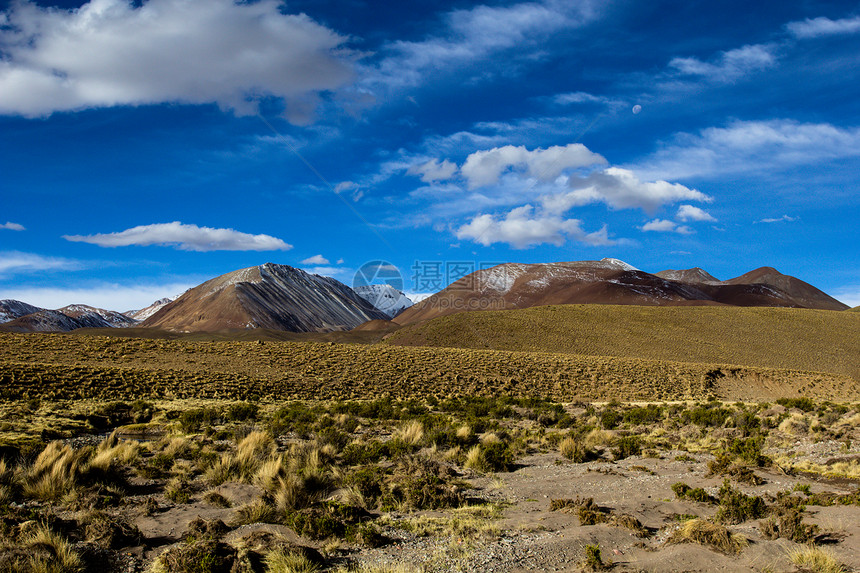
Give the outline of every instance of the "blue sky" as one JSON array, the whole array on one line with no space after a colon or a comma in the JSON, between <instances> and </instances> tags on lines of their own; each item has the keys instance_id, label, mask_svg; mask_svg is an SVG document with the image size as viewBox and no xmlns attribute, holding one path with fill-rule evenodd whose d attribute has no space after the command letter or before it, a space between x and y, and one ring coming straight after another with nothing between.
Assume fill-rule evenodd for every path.
<instances>
[{"instance_id":1,"label":"blue sky","mask_svg":"<svg viewBox=\"0 0 860 573\"><path fill-rule=\"evenodd\" d=\"M428 292L432 263L486 264L618 258L649 272L700 266L723 280L766 265L805 280L853 306L860 304L860 177L860 5L856 2L590 2L388 3L357 0L235 3L230 0L97 0L3 3L0 24L0 296L52 308L79 302L122 311L138 308L232 270L268 262L294 265L350 283L366 261L387 260L401 270L408 291Z\"/></svg>"}]
</instances>

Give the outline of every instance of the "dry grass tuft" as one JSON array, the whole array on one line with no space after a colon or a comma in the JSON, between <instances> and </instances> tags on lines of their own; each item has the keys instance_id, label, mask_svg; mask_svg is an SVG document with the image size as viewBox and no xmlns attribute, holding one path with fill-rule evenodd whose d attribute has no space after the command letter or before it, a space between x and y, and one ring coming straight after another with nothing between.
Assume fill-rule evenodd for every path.
<instances>
[{"instance_id":1,"label":"dry grass tuft","mask_svg":"<svg viewBox=\"0 0 860 573\"><path fill-rule=\"evenodd\" d=\"M736 554L748 545L747 539L740 535L730 533L726 527L711 522L696 518L687 521L669 537L668 543L675 543L692 542L708 546L719 551L729 554Z\"/></svg>"},{"instance_id":2,"label":"dry grass tuft","mask_svg":"<svg viewBox=\"0 0 860 573\"><path fill-rule=\"evenodd\" d=\"M582 441L569 436L562 440L559 445L559 449L562 456L576 463L581 463L588 460L590 452L589 450Z\"/></svg>"},{"instance_id":3,"label":"dry grass tuft","mask_svg":"<svg viewBox=\"0 0 860 573\"><path fill-rule=\"evenodd\" d=\"M311 561L305 556L300 554L285 552L279 549L277 549L268 553L265 558L266 573L313 573L320 569L319 565Z\"/></svg>"},{"instance_id":4,"label":"dry grass tuft","mask_svg":"<svg viewBox=\"0 0 860 573\"><path fill-rule=\"evenodd\" d=\"M76 452L68 445L56 441L48 444L36 459L29 471L23 489L26 496L45 501L51 501L59 499L74 488L82 465L82 452Z\"/></svg>"},{"instance_id":5,"label":"dry grass tuft","mask_svg":"<svg viewBox=\"0 0 860 573\"><path fill-rule=\"evenodd\" d=\"M778 430L786 434L798 436L806 435L809 430L809 423L807 419L803 414L793 413L779 424Z\"/></svg>"},{"instance_id":6,"label":"dry grass tuft","mask_svg":"<svg viewBox=\"0 0 860 573\"><path fill-rule=\"evenodd\" d=\"M599 429L592 429L584 438L584 446L589 449L593 449L597 447L610 447L615 441L615 434L610 431Z\"/></svg>"},{"instance_id":7,"label":"dry grass tuft","mask_svg":"<svg viewBox=\"0 0 860 573\"><path fill-rule=\"evenodd\" d=\"M44 526L39 526L37 530L24 541L31 554L29 558L29 566L26 570L41 573L75 573L84 569L83 562L79 554L74 551L68 540Z\"/></svg>"},{"instance_id":8,"label":"dry grass tuft","mask_svg":"<svg viewBox=\"0 0 860 573\"><path fill-rule=\"evenodd\" d=\"M420 444L424 437L424 428L422 423L417 420L413 420L406 423L397 430L394 437L411 446L416 446Z\"/></svg>"},{"instance_id":9,"label":"dry grass tuft","mask_svg":"<svg viewBox=\"0 0 860 573\"><path fill-rule=\"evenodd\" d=\"M845 567L837 560L832 552L828 550L810 545L805 547L791 549L788 554L790 561L794 564L804 569L813 573L843 573L847 571Z\"/></svg>"},{"instance_id":10,"label":"dry grass tuft","mask_svg":"<svg viewBox=\"0 0 860 573\"><path fill-rule=\"evenodd\" d=\"M267 503L261 499L259 499L235 509L231 523L236 526L247 525L255 523L272 523L277 521L277 515L274 509Z\"/></svg>"},{"instance_id":11,"label":"dry grass tuft","mask_svg":"<svg viewBox=\"0 0 860 573\"><path fill-rule=\"evenodd\" d=\"M117 432L115 430L97 446L96 451L92 458L87 463L87 469L94 469L104 471L108 471L113 463L120 462L127 464L134 462L140 455L141 448L138 442L134 441L124 440L120 441L117 436Z\"/></svg>"}]
</instances>

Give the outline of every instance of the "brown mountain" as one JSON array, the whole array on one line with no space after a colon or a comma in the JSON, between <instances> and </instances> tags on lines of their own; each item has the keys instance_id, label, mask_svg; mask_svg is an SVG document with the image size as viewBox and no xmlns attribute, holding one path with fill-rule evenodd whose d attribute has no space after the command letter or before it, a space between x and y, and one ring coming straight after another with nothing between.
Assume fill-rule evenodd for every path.
<instances>
[{"instance_id":1,"label":"brown mountain","mask_svg":"<svg viewBox=\"0 0 860 573\"><path fill-rule=\"evenodd\" d=\"M699 267L695 267L691 269L681 270L668 270L655 273L655 276L665 279L694 284L705 283L719 283L719 280Z\"/></svg>"},{"instance_id":2,"label":"brown mountain","mask_svg":"<svg viewBox=\"0 0 860 573\"><path fill-rule=\"evenodd\" d=\"M319 332L350 329L369 320L389 318L345 285L334 279L311 274L288 266L268 263L263 265L239 270L215 278L191 289L144 321L143 326L183 332L211 332L257 328L296 332Z\"/></svg>"},{"instance_id":3,"label":"brown mountain","mask_svg":"<svg viewBox=\"0 0 860 573\"><path fill-rule=\"evenodd\" d=\"M665 271L656 275L644 272L616 259L603 259L599 261L589 261L535 264L509 263L478 271L457 281L433 296L405 310L394 318L395 323L403 325L463 311L515 309L558 304L618 304L660 306L711 305L793 307L843 311L847 306L804 282L766 267L727 281L719 281L703 270L696 268L683 271Z\"/></svg>"}]
</instances>

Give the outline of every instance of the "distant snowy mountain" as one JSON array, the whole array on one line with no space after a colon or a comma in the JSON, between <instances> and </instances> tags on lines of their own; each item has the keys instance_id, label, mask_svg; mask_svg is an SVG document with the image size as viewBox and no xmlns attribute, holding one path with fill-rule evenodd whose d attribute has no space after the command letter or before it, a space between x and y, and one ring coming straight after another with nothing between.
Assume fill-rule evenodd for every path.
<instances>
[{"instance_id":1,"label":"distant snowy mountain","mask_svg":"<svg viewBox=\"0 0 860 573\"><path fill-rule=\"evenodd\" d=\"M352 289L361 297L369 302L375 307L385 313L391 318L395 316L403 310L410 307L414 304L404 293L387 284L376 284L356 287Z\"/></svg>"},{"instance_id":2,"label":"distant snowy mountain","mask_svg":"<svg viewBox=\"0 0 860 573\"><path fill-rule=\"evenodd\" d=\"M259 328L297 332L320 332L350 329L370 320L387 319L387 315L373 306L347 286L332 278L308 273L290 266L267 263L263 265L238 270L215 278L189 290L174 301L166 305L144 322L143 326L183 332L210 332Z\"/></svg>"},{"instance_id":3,"label":"distant snowy mountain","mask_svg":"<svg viewBox=\"0 0 860 573\"><path fill-rule=\"evenodd\" d=\"M4 300L0 300L0 323L4 323L9 322L23 316L37 312L45 309L33 306L23 302L11 299L6 299Z\"/></svg>"},{"instance_id":4,"label":"distant snowy mountain","mask_svg":"<svg viewBox=\"0 0 860 573\"><path fill-rule=\"evenodd\" d=\"M66 332L82 328L121 328L135 325L138 321L128 317L121 313L93 307L86 305L70 305L58 310L47 310L14 300L2 300L0 304L0 322L4 331L15 332Z\"/></svg>"},{"instance_id":5,"label":"distant snowy mountain","mask_svg":"<svg viewBox=\"0 0 860 573\"><path fill-rule=\"evenodd\" d=\"M139 321L129 317L122 313L93 307L86 305L69 305L58 310L69 317L97 322L97 317L102 319L106 323L105 327L128 327L137 324Z\"/></svg>"},{"instance_id":6,"label":"distant snowy mountain","mask_svg":"<svg viewBox=\"0 0 860 573\"><path fill-rule=\"evenodd\" d=\"M123 313L128 317L138 321L144 321L153 315L166 305L177 299L180 295L163 298L156 301L150 305L142 309L130 311Z\"/></svg>"}]
</instances>

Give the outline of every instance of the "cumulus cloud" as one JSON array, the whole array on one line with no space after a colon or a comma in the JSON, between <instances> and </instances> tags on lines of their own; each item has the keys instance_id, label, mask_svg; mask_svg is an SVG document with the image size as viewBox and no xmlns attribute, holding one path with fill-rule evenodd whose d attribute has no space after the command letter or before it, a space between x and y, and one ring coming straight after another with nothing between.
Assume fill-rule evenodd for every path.
<instances>
[{"instance_id":1,"label":"cumulus cloud","mask_svg":"<svg viewBox=\"0 0 860 573\"><path fill-rule=\"evenodd\" d=\"M502 173L511 168L517 169L524 168L529 176L545 181L553 180L566 170L608 163L605 158L588 150L583 144L569 144L565 146L555 146L545 149L528 150L523 146L516 147L509 145L488 150L475 152L468 156L460 171L467 181L470 189L491 185L497 183Z\"/></svg>"},{"instance_id":2,"label":"cumulus cloud","mask_svg":"<svg viewBox=\"0 0 860 573\"><path fill-rule=\"evenodd\" d=\"M794 222L798 220L798 218L785 215L781 216L783 217L773 218L764 218L757 221L759 223L767 223L788 222Z\"/></svg>"},{"instance_id":3,"label":"cumulus cloud","mask_svg":"<svg viewBox=\"0 0 860 573\"><path fill-rule=\"evenodd\" d=\"M96 284L90 287L72 288L48 287L22 287L8 288L0 287L0 299L10 299L19 300L42 308L57 309L72 304L84 304L100 308L122 312L144 308L159 299L176 296L197 285L204 280L202 277L198 280L193 279L188 281L154 285L130 285L114 283L109 284L103 283Z\"/></svg>"},{"instance_id":4,"label":"cumulus cloud","mask_svg":"<svg viewBox=\"0 0 860 573\"><path fill-rule=\"evenodd\" d=\"M407 172L408 174L419 175L422 181L429 183L436 181L449 179L453 177L458 169L456 164L446 159L440 162L436 158L419 165L415 165L410 167Z\"/></svg>"},{"instance_id":5,"label":"cumulus cloud","mask_svg":"<svg viewBox=\"0 0 860 573\"><path fill-rule=\"evenodd\" d=\"M676 218L684 222L691 221L716 222L718 220L702 209L691 205L681 205L678 209L676 216Z\"/></svg>"},{"instance_id":6,"label":"cumulus cloud","mask_svg":"<svg viewBox=\"0 0 860 573\"><path fill-rule=\"evenodd\" d=\"M301 261L301 264L310 265L329 265L330 261L320 254L310 257L305 259Z\"/></svg>"},{"instance_id":7,"label":"cumulus cloud","mask_svg":"<svg viewBox=\"0 0 860 573\"><path fill-rule=\"evenodd\" d=\"M715 81L725 82L732 81L749 73L769 68L776 63L775 46L758 44L756 45L748 45L735 49L723 52L712 62L705 62L693 57L673 58L668 65L682 75L703 76Z\"/></svg>"},{"instance_id":8,"label":"cumulus cloud","mask_svg":"<svg viewBox=\"0 0 860 573\"><path fill-rule=\"evenodd\" d=\"M125 0L93 0L74 10L42 7L23 0L4 13L5 24L0 30L0 113L31 117L84 108L176 102L194 104L214 103L240 113L254 113L259 97L277 97L285 101L287 118L297 123L306 123L316 104L316 93L341 87L353 78L352 64L343 46L346 39L302 14L283 14L280 1L240 2L232 0L209 0L202 2L179 0L146 0L139 5Z\"/></svg>"},{"instance_id":9,"label":"cumulus cloud","mask_svg":"<svg viewBox=\"0 0 860 573\"><path fill-rule=\"evenodd\" d=\"M460 227L455 233L458 239L468 239L486 246L496 243L506 243L517 249L523 249L535 245L547 243L560 246L568 239L592 245L611 245L616 243L609 238L605 225L601 230L588 234L581 228L581 221L574 219L565 219L555 215L535 213L533 206L525 205L509 211L502 219L488 214L482 214L475 217L467 224Z\"/></svg>"},{"instance_id":10,"label":"cumulus cloud","mask_svg":"<svg viewBox=\"0 0 860 573\"><path fill-rule=\"evenodd\" d=\"M860 32L860 16L835 20L825 17L821 17L788 23L786 26L787 30L797 38L804 39L841 34L851 34Z\"/></svg>"},{"instance_id":11,"label":"cumulus cloud","mask_svg":"<svg viewBox=\"0 0 860 573\"><path fill-rule=\"evenodd\" d=\"M419 41L398 41L384 48L386 56L372 73L369 81L395 87L417 85L427 81L428 75L438 76L441 70L454 71L466 66L474 67L476 62L484 61L496 53L514 48L524 51L535 45L540 45L540 40L560 30L582 26L596 18L595 3L590 0L578 0L571 2L559 2L547 0L542 2L524 2L507 6L494 6L480 5L472 8L453 10L444 16L444 29L439 33Z\"/></svg>"},{"instance_id":12,"label":"cumulus cloud","mask_svg":"<svg viewBox=\"0 0 860 573\"><path fill-rule=\"evenodd\" d=\"M81 262L62 258L44 256L32 253L28 253L13 251L7 251L5 252L0 252L0 276L11 275L21 273L64 270L73 270L82 268Z\"/></svg>"},{"instance_id":13,"label":"cumulus cloud","mask_svg":"<svg viewBox=\"0 0 860 573\"><path fill-rule=\"evenodd\" d=\"M688 226L679 225L671 220L659 219L654 219L639 227L642 232L673 232L681 234L692 234L694 231Z\"/></svg>"},{"instance_id":14,"label":"cumulus cloud","mask_svg":"<svg viewBox=\"0 0 860 573\"><path fill-rule=\"evenodd\" d=\"M9 222L4 223L6 224L0 224L0 229L3 229L17 231L24 231L25 227L17 223Z\"/></svg>"},{"instance_id":15,"label":"cumulus cloud","mask_svg":"<svg viewBox=\"0 0 860 573\"><path fill-rule=\"evenodd\" d=\"M602 202L611 209L641 209L651 214L666 205L683 201L711 202L712 198L696 189L663 180L644 181L632 170L610 166L605 158L580 144L529 150L524 146L507 145L472 152L458 169L451 161L430 160L409 168L408 173L418 175L446 166L445 181L412 191L411 197L432 202L415 224L428 224L434 218L449 218L482 211L456 230L457 238L485 244L504 242L519 248L545 243L560 245L568 239L593 244L610 244L605 228L597 233L584 233L579 221L565 215L573 208ZM688 205L679 212L688 220L713 220L707 213ZM502 216L486 213L500 208L513 209ZM683 233L689 231L689 227L676 227L673 231Z\"/></svg>"},{"instance_id":16,"label":"cumulus cloud","mask_svg":"<svg viewBox=\"0 0 860 573\"><path fill-rule=\"evenodd\" d=\"M318 266L314 267L306 268L304 270L312 274L331 277L343 276L351 273L351 270L340 267L324 266Z\"/></svg>"},{"instance_id":17,"label":"cumulus cloud","mask_svg":"<svg viewBox=\"0 0 860 573\"><path fill-rule=\"evenodd\" d=\"M158 246L173 246L181 250L202 252L223 250L232 251L257 251L290 250L292 246L277 238L265 234L253 235L236 231L232 229L201 227L191 224L183 224L179 222L173 222L134 227L120 232L85 236L79 235L66 235L62 237L68 241L89 243L105 247L160 245Z\"/></svg>"},{"instance_id":18,"label":"cumulus cloud","mask_svg":"<svg viewBox=\"0 0 860 573\"><path fill-rule=\"evenodd\" d=\"M656 211L660 206L683 200L710 202L713 198L695 189L691 189L683 185L660 180L649 182L640 180L633 171L617 167L611 167L600 171L596 171L583 178L571 177L567 184L575 190L543 199L546 205L552 205L555 210L564 210L591 203L602 202L615 209L639 208L649 212Z\"/></svg>"},{"instance_id":19,"label":"cumulus cloud","mask_svg":"<svg viewBox=\"0 0 860 573\"><path fill-rule=\"evenodd\" d=\"M826 123L800 123L792 120L776 119L767 121L736 121L725 127L711 127L694 134L678 133L672 142L661 147L658 152L639 163L628 167L645 177L661 176L675 179L754 171L767 172L843 158L860 156L860 127L842 128Z\"/></svg>"}]
</instances>

